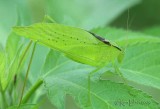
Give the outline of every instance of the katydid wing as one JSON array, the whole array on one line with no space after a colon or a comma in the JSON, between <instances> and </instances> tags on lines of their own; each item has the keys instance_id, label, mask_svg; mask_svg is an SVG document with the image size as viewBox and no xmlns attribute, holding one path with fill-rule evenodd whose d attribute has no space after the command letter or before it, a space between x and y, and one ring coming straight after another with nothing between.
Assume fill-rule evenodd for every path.
<instances>
[{"instance_id":1,"label":"katydid wing","mask_svg":"<svg viewBox=\"0 0 160 109\"><path fill-rule=\"evenodd\" d=\"M14 30L17 34L33 40L36 41L38 40L38 42L51 48L54 49L58 50L66 54L66 56L78 62L86 64L93 66L100 67L105 66L107 63L112 62L121 54L122 54L122 51L115 45L92 33L86 31L82 29L73 27L67 26L61 24L55 23L38 23L27 27L14 27Z\"/></svg>"}]
</instances>

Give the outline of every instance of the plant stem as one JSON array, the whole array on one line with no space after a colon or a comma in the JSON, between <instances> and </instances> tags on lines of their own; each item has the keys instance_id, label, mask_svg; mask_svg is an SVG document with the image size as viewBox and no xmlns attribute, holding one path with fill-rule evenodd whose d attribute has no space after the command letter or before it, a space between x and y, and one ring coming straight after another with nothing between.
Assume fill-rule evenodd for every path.
<instances>
[{"instance_id":1,"label":"plant stem","mask_svg":"<svg viewBox=\"0 0 160 109\"><path fill-rule=\"evenodd\" d=\"M42 85L43 81L42 79L39 79L30 89L27 93L22 100L21 104L22 102L22 104L27 102L34 92Z\"/></svg>"},{"instance_id":2,"label":"plant stem","mask_svg":"<svg viewBox=\"0 0 160 109\"><path fill-rule=\"evenodd\" d=\"M19 105L20 107L22 100L24 91L26 84L28 78L29 72L33 58L34 52L35 52L36 44L37 43L35 43L33 48L31 56L27 70L24 82L21 95Z\"/></svg>"}]
</instances>

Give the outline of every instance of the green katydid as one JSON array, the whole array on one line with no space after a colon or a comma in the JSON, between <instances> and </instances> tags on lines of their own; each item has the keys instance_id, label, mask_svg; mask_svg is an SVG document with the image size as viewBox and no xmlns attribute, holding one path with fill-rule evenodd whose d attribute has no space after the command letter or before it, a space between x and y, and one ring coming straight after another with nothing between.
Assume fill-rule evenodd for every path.
<instances>
[{"instance_id":1,"label":"green katydid","mask_svg":"<svg viewBox=\"0 0 160 109\"><path fill-rule=\"evenodd\" d=\"M26 37L38 42L51 48L54 49L58 50L64 53L70 58L78 62L86 64L97 67L101 67L106 65L106 64L115 60L122 52L122 50L114 44L113 44L108 41L107 41L101 37L94 34L86 31L82 29L71 27L55 23L39 23L26 27L14 27L14 31L19 35Z\"/></svg>"},{"instance_id":2,"label":"green katydid","mask_svg":"<svg viewBox=\"0 0 160 109\"><path fill-rule=\"evenodd\" d=\"M68 57L77 62L97 67L96 69L89 74L88 78L89 96L89 101L90 99L90 75L96 72L107 64L111 62L111 63L115 61L115 59L116 59L123 54L123 51L115 44L110 42L99 36L95 34L82 29L63 25L53 22L55 23L39 23L24 27L14 27L13 29L17 34L25 37L44 45L52 49L55 49L61 52L62 52Z\"/></svg>"}]
</instances>

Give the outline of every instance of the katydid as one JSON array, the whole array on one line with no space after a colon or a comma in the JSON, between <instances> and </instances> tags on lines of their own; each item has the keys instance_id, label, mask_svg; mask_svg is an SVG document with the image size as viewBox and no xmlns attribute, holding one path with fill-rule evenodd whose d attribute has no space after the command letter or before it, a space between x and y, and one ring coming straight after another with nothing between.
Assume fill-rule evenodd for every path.
<instances>
[{"instance_id":1,"label":"katydid","mask_svg":"<svg viewBox=\"0 0 160 109\"><path fill-rule=\"evenodd\" d=\"M32 39L34 41L38 41L38 43L40 43L49 47L53 49L55 49L62 52L68 57L76 61L81 63L86 64L97 67L101 67L106 65L107 63L112 62L121 54L123 53L121 49L114 44L94 34L78 28L72 27L67 26L55 23L38 23L27 27L14 27L14 31L19 35Z\"/></svg>"},{"instance_id":2,"label":"katydid","mask_svg":"<svg viewBox=\"0 0 160 109\"><path fill-rule=\"evenodd\" d=\"M89 98L89 103L90 101L90 75L96 72L107 64L111 62L112 63L119 57L123 54L123 50L120 48L115 44L95 34L82 29L63 25L53 22L55 23L37 23L30 26L22 27L14 27L13 29L18 35L23 36L46 46L52 49L58 50L59 51L63 53L68 57L73 60L77 62L89 65L96 67L96 69L89 74L88 78Z\"/></svg>"}]
</instances>

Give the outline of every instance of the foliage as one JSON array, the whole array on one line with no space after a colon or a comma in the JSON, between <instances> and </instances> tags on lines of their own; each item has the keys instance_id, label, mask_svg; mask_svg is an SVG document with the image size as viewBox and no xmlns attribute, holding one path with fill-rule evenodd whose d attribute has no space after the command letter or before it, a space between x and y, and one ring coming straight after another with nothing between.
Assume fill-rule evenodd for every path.
<instances>
[{"instance_id":1,"label":"foliage","mask_svg":"<svg viewBox=\"0 0 160 109\"><path fill-rule=\"evenodd\" d=\"M73 0L69 1L63 0L23 0L7 0L9 1L0 0L0 20L1 18L0 27L0 109L29 109L27 108L36 109L46 108L49 109L128 109L160 109L160 98L159 94L160 88L160 59L159 55L160 39L160 32L159 24L160 24L158 12L160 2L155 0L151 1L147 0L90 0L86 1L82 0ZM81 61L81 58L77 58L76 61L72 60L66 56L64 51L59 52L53 46L52 42L43 43L43 45L37 45L30 69L27 67L32 53L31 44L27 39L19 36L11 31L12 27L17 26L27 26L39 22L43 22L44 15L48 15L52 17L48 20L45 19L45 22L54 22L50 19L54 18L56 22L60 23L60 24L72 26L73 29L77 27L87 31L90 31L110 41L110 43L119 47L124 51L124 56L122 62L118 63L116 60L114 65L108 64L91 76L90 83L90 91L88 85L88 74L96 68L84 60L84 64L78 63L77 60ZM29 77L28 77L24 95L20 107L19 104L23 84L27 70L29 70ZM130 8L129 13L130 13L129 26L130 31L125 29L126 25L128 8ZM27 31L32 35L20 34L32 39L36 37L33 31ZM83 44L81 44L78 49L74 49L79 54L83 53L81 51ZM89 91L91 98L91 103L88 102ZM67 32L71 33L74 31L69 29ZM43 26L41 28L51 31ZM95 53L92 55L96 55L100 53ZM63 29L59 32L63 33ZM83 31L79 33L83 35ZM78 37L82 37L78 33ZM113 55L113 52L108 54ZM41 33L39 30L37 34ZM42 36L37 36L43 38ZM66 43L71 43L70 41Z\"/></svg>"}]
</instances>

